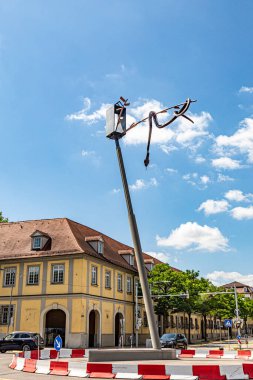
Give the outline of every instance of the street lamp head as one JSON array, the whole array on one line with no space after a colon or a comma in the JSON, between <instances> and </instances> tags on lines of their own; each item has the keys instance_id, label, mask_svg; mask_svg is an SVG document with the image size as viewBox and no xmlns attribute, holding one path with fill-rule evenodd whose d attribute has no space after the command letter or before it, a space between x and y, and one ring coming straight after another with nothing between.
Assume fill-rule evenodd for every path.
<instances>
[{"instance_id":1,"label":"street lamp head","mask_svg":"<svg viewBox=\"0 0 253 380\"><path fill-rule=\"evenodd\" d=\"M107 109L106 114L106 137L110 138L111 139L117 140L123 137L126 133L126 107L130 105L130 103L126 101L128 100L121 97L120 96L120 100L109 108Z\"/></svg>"}]
</instances>

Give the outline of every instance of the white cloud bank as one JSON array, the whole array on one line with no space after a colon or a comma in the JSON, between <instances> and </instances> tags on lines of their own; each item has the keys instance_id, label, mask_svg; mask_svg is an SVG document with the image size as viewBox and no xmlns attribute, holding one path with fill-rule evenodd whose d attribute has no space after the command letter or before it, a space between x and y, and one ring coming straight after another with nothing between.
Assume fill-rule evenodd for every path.
<instances>
[{"instance_id":1,"label":"white cloud bank","mask_svg":"<svg viewBox=\"0 0 253 380\"><path fill-rule=\"evenodd\" d=\"M240 124L239 128L232 136L221 135L216 138L216 145L218 149L222 149L227 151L229 155L234 155L239 153L246 155L247 159L249 163L253 163L253 118L245 118Z\"/></svg>"},{"instance_id":2,"label":"white cloud bank","mask_svg":"<svg viewBox=\"0 0 253 380\"><path fill-rule=\"evenodd\" d=\"M210 215L225 212L228 210L229 205L227 201L225 200L216 201L214 200L209 199L201 204L198 209L198 211L204 211L205 215Z\"/></svg>"},{"instance_id":3,"label":"white cloud bank","mask_svg":"<svg viewBox=\"0 0 253 380\"><path fill-rule=\"evenodd\" d=\"M206 277L211 281L217 286L224 285L231 282L236 281L240 282L247 285L253 286L253 274L250 274L244 275L238 272L231 272L217 271L213 271L215 272L208 273Z\"/></svg>"},{"instance_id":4,"label":"white cloud bank","mask_svg":"<svg viewBox=\"0 0 253 380\"><path fill-rule=\"evenodd\" d=\"M188 222L181 225L177 228L171 232L169 236L164 238L156 236L157 244L158 246L162 246L171 247L178 250L183 249L193 250L198 251L206 251L210 252L221 251L226 251L229 249L228 244L228 239L221 234L220 230L216 227L210 227L206 225L202 226L195 222Z\"/></svg>"}]
</instances>

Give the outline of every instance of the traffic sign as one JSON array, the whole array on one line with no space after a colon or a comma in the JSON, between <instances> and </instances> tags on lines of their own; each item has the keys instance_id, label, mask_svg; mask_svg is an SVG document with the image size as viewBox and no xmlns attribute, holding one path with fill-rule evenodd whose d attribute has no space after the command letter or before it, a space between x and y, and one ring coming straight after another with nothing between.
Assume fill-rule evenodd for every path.
<instances>
[{"instance_id":1,"label":"traffic sign","mask_svg":"<svg viewBox=\"0 0 253 380\"><path fill-rule=\"evenodd\" d=\"M54 340L54 347L56 351L60 351L60 350L62 347L62 339L59 334Z\"/></svg>"},{"instance_id":2,"label":"traffic sign","mask_svg":"<svg viewBox=\"0 0 253 380\"><path fill-rule=\"evenodd\" d=\"M239 340L241 339L241 336L239 335L238 334L236 338Z\"/></svg>"},{"instance_id":3,"label":"traffic sign","mask_svg":"<svg viewBox=\"0 0 253 380\"><path fill-rule=\"evenodd\" d=\"M230 319L225 319L224 321L224 325L227 329L228 328L232 327L232 320Z\"/></svg>"}]
</instances>

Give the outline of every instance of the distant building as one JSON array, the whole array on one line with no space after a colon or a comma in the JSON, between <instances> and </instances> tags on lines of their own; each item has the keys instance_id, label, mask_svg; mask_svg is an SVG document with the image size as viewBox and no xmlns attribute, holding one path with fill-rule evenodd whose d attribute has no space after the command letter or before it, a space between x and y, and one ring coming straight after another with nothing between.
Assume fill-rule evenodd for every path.
<instances>
[{"instance_id":1,"label":"distant building","mask_svg":"<svg viewBox=\"0 0 253 380\"><path fill-rule=\"evenodd\" d=\"M248 298L253 299L253 289L251 286L235 281L224 285L222 285L222 286L227 289L232 289L233 291L235 286L237 293L243 295Z\"/></svg>"}]
</instances>

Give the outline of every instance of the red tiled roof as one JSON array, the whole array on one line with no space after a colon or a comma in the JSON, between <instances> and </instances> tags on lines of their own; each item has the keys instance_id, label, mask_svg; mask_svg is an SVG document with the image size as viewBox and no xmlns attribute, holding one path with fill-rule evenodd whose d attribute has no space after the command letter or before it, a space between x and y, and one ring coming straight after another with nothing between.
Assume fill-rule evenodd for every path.
<instances>
[{"instance_id":1,"label":"red tiled roof","mask_svg":"<svg viewBox=\"0 0 253 380\"><path fill-rule=\"evenodd\" d=\"M234 287L238 288L242 288L246 287L251 288L250 286L236 281L226 284L222 285L222 287L229 288L236 286Z\"/></svg>"},{"instance_id":2,"label":"red tiled roof","mask_svg":"<svg viewBox=\"0 0 253 380\"><path fill-rule=\"evenodd\" d=\"M118 241L91 228L66 218L58 218L54 219L35 220L7 223L0 223L0 260L7 259L47 256L54 256L70 254L86 254L119 266L132 271L136 272L137 268L132 266L117 252L124 250L133 250L133 248ZM31 235L37 230L49 235L51 239L51 250L43 251L35 251L31 249ZM86 238L92 236L102 237L104 241L104 254L102 255L96 252L88 242ZM155 264L161 264L161 261L143 252L144 259L153 259Z\"/></svg>"}]
</instances>

